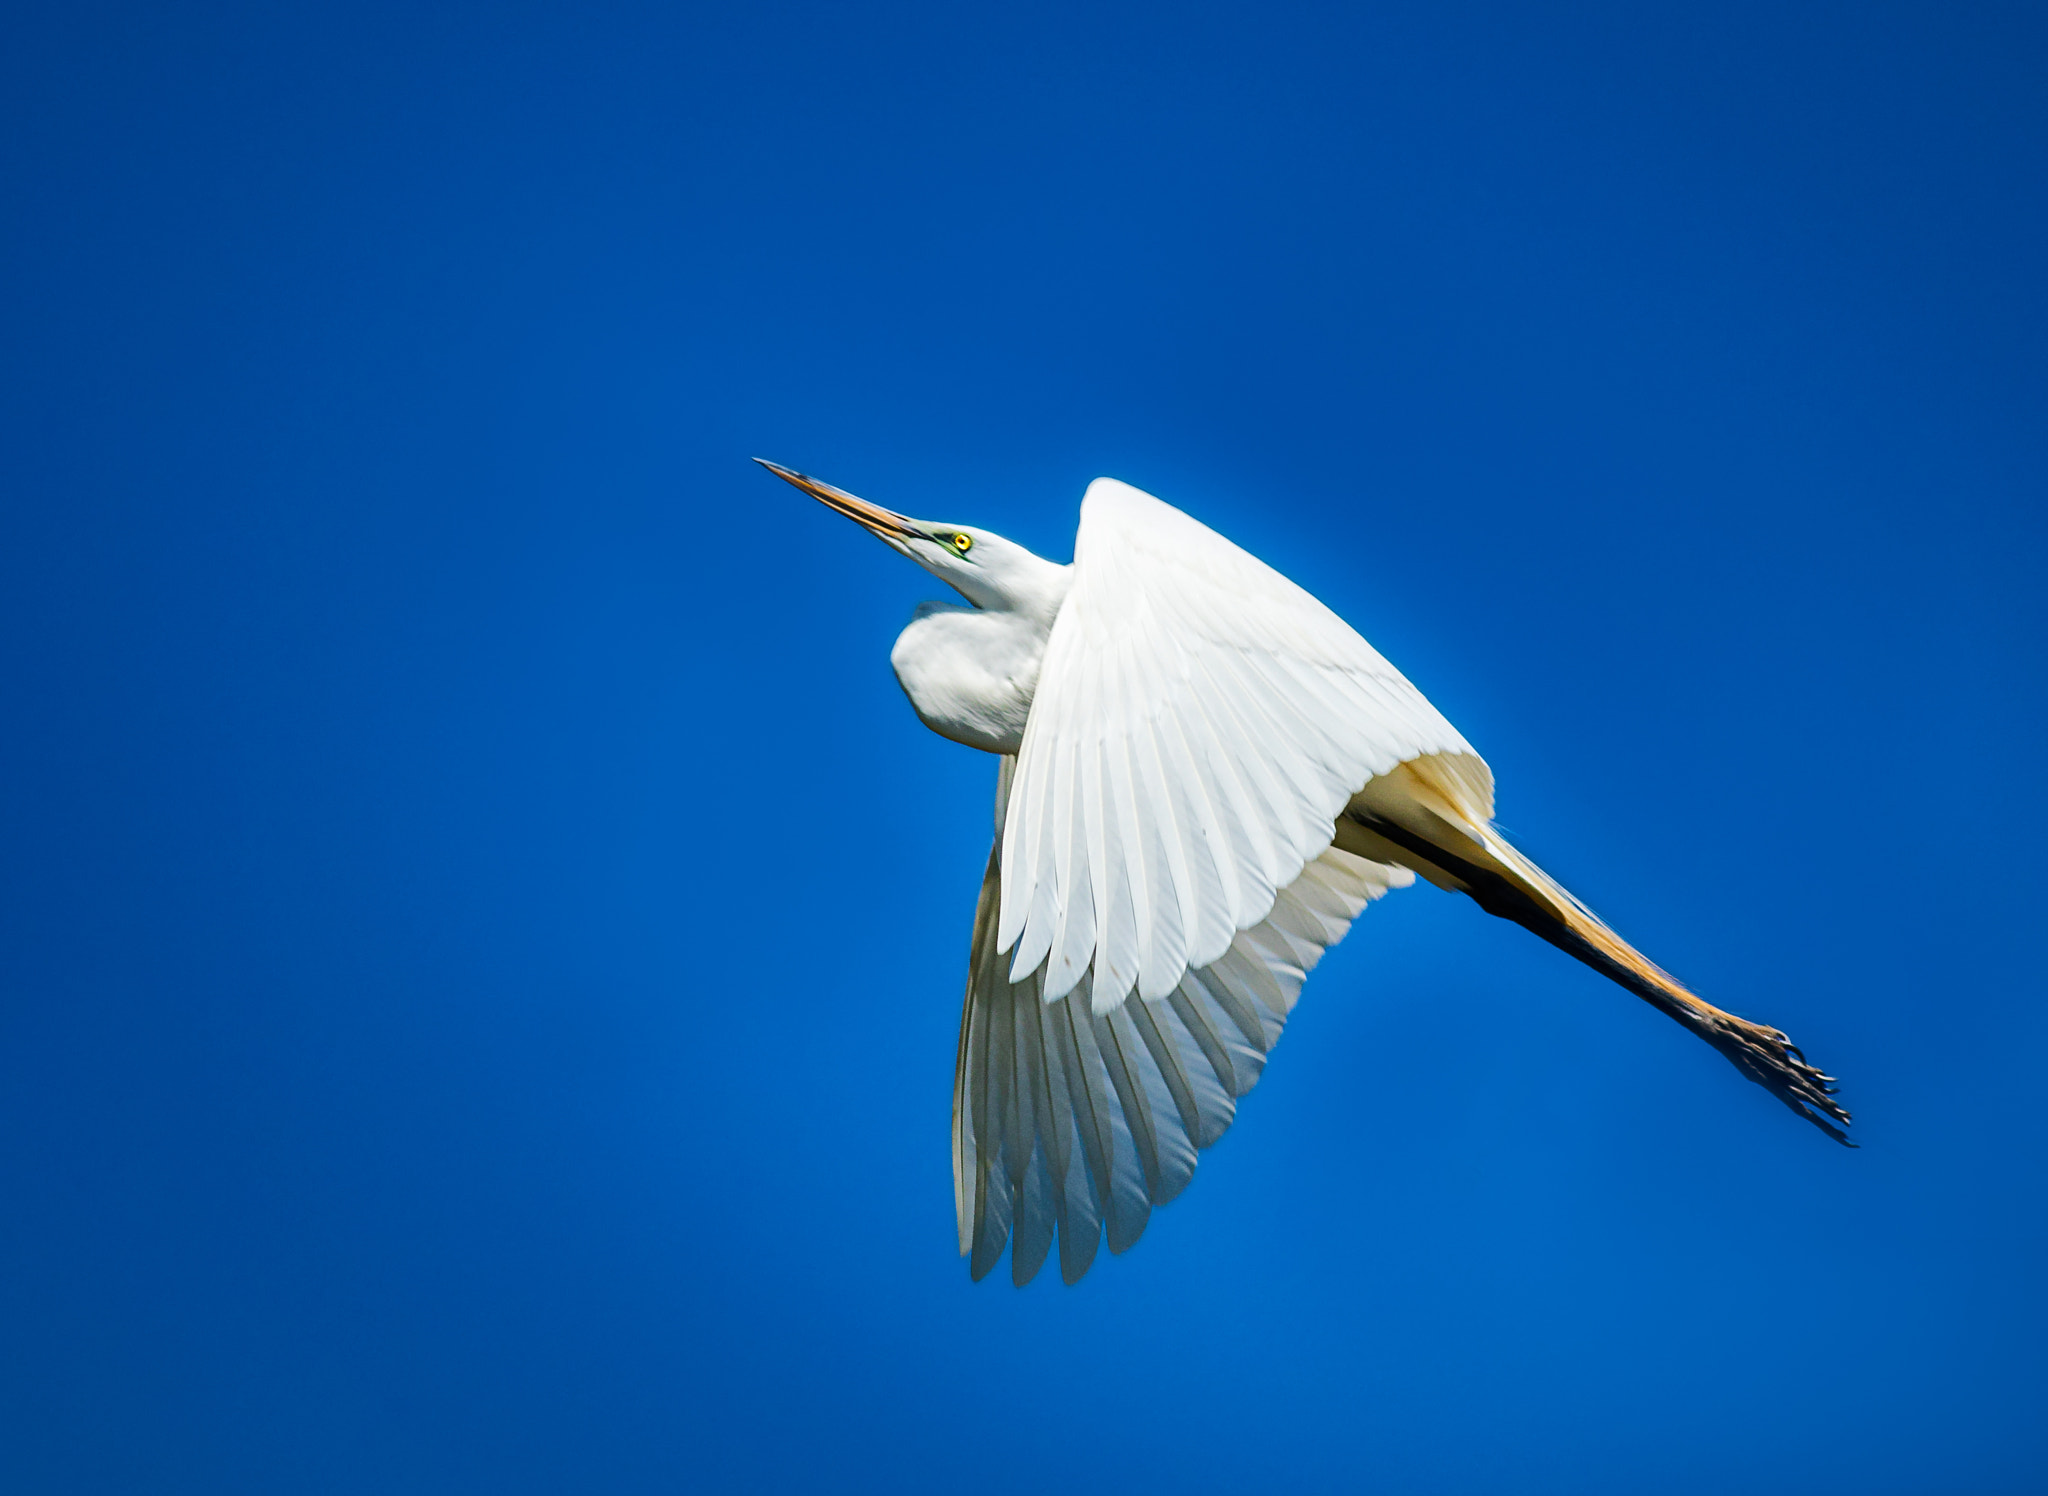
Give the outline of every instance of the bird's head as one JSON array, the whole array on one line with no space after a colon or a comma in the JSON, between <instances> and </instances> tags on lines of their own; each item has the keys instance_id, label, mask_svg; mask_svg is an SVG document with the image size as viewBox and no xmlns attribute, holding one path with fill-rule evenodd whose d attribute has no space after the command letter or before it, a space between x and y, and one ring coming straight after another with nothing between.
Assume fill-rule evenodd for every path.
<instances>
[{"instance_id":1,"label":"bird's head","mask_svg":"<svg viewBox=\"0 0 2048 1496\"><path fill-rule=\"evenodd\" d=\"M1046 560L997 534L970 526L913 519L878 506L835 487L758 457L760 465L859 525L952 587L976 607L989 610L1042 613L1048 623L1067 590L1070 568Z\"/></svg>"}]
</instances>

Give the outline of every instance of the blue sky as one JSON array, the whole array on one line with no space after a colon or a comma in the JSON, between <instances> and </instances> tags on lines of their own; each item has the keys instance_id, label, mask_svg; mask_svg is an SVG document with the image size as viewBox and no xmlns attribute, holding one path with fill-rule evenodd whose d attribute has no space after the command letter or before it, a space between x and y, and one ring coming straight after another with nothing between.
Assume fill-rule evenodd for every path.
<instances>
[{"instance_id":1,"label":"blue sky","mask_svg":"<svg viewBox=\"0 0 2048 1496\"><path fill-rule=\"evenodd\" d=\"M0 66L4 392L0 783L0 1486L23 1492L1223 1491L2019 1493L2047 1486L2040 915L2044 470L2048 470L2048 24L2028 6L116 6L17 10ZM1660 962L1725 1006L1782 1025L1843 1082L1863 1149L1837 1150L1670 1023L1521 932L1424 887L1377 904L1319 972L1241 1121L1135 1249L1074 1288L970 1283L954 1252L946 1123L955 1025L993 765L921 729L888 674L888 645L933 582L747 462L759 453L914 514L987 526L1064 560L1084 484L1107 473L1159 492L1291 574L1366 632L1490 757L1513 835Z\"/></svg>"}]
</instances>

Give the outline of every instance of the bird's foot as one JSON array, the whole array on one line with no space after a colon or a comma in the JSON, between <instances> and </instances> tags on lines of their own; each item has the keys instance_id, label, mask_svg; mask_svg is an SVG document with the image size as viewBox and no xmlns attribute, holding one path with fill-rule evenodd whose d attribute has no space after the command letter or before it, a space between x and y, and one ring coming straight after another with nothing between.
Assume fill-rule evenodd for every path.
<instances>
[{"instance_id":1,"label":"bird's foot","mask_svg":"<svg viewBox=\"0 0 2048 1496\"><path fill-rule=\"evenodd\" d=\"M1698 1031L1744 1073L1795 1112L1847 1147L1857 1147L1841 1129L1852 1121L1850 1113L1835 1099L1836 1081L1807 1062L1800 1050L1780 1030L1713 1009L1712 1016Z\"/></svg>"}]
</instances>

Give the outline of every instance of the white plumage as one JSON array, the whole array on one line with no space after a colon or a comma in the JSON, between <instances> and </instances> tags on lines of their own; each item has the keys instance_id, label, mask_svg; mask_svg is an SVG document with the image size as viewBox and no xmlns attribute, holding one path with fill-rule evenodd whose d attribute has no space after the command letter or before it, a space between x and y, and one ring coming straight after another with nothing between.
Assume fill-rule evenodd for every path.
<instances>
[{"instance_id":1,"label":"white plumage","mask_svg":"<svg viewBox=\"0 0 2048 1496\"><path fill-rule=\"evenodd\" d=\"M1047 961L1046 997L1061 998L1092 969L1091 1004L1106 1012L1135 987L1144 998L1164 997L1188 969L1217 961L1238 933L1262 921L1278 896L1331 841L1334 820L1362 785L1412 758L1449 754L1491 812L1491 775L1457 730L1358 634L1298 586L1179 511L1114 479L1092 483L1082 503L1072 586L1052 628L1021 749L1004 832L998 949L1015 949L1012 974L1025 975Z\"/></svg>"},{"instance_id":2,"label":"white plumage","mask_svg":"<svg viewBox=\"0 0 2048 1496\"><path fill-rule=\"evenodd\" d=\"M995 835L976 913L954 1093L954 1165L961 1248L979 1279L1010 1245L1014 1281L1028 1282L1058 1240L1062 1275L1075 1282L1104 1238L1119 1253L1138 1239L1153 1206L1176 1197L1257 1078L1309 972L1373 898L1422 876L1530 929L1687 1025L1805 1119L1845 1142L1831 1083L1776 1031L1709 1006L1628 946L1493 828L1492 774L1459 732L1361 636L1301 588L1182 512L1115 479L1097 479L1084 496L1073 565L1063 568L983 530L915 521L773 464L763 464L950 583L971 607L923 606L891 657L917 715L941 735L1000 755Z\"/></svg>"}]
</instances>

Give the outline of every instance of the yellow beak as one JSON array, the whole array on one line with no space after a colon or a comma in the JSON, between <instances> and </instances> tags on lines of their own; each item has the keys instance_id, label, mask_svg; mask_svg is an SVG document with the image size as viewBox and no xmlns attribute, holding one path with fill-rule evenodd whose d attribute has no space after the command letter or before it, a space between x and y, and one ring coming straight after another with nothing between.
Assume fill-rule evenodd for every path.
<instances>
[{"instance_id":1,"label":"yellow beak","mask_svg":"<svg viewBox=\"0 0 2048 1496\"><path fill-rule=\"evenodd\" d=\"M777 476L886 541L914 538L928 538L906 517L871 503L830 485L763 459L755 458L756 462Z\"/></svg>"}]
</instances>

